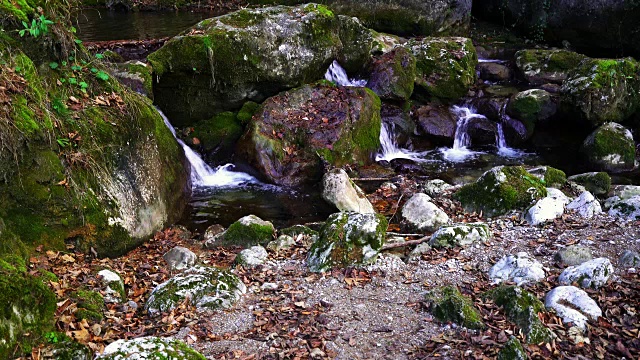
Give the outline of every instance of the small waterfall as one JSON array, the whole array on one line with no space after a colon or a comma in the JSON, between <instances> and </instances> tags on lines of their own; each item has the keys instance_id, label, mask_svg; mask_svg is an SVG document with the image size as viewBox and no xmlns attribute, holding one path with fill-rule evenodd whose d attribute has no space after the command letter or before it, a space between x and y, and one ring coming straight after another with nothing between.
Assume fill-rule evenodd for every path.
<instances>
[{"instance_id":1,"label":"small waterfall","mask_svg":"<svg viewBox=\"0 0 640 360\"><path fill-rule=\"evenodd\" d=\"M163 112L159 109L157 109L159 113L162 117L165 123L184 150L185 155L191 166L191 176L192 186L197 187L230 187L237 186L248 183L258 183L257 179L250 175L245 173L232 171L234 164L228 164L220 166L215 169L211 168L200 156L176 136L175 130Z\"/></svg>"},{"instance_id":2,"label":"small waterfall","mask_svg":"<svg viewBox=\"0 0 640 360\"><path fill-rule=\"evenodd\" d=\"M500 121L497 125L496 146L498 149L498 155L506 157L520 157L526 154L520 150L509 147L506 140L504 133L503 126L503 122L509 119L509 117L506 113L507 102L501 107L500 114Z\"/></svg>"},{"instance_id":3,"label":"small waterfall","mask_svg":"<svg viewBox=\"0 0 640 360\"><path fill-rule=\"evenodd\" d=\"M376 156L376 161L390 161L394 159L406 159L414 161L423 161L424 159L420 157L425 154L418 152L414 152L410 150L400 148L393 137L394 124L390 124L382 123L380 135L381 151Z\"/></svg>"},{"instance_id":4,"label":"small waterfall","mask_svg":"<svg viewBox=\"0 0 640 360\"><path fill-rule=\"evenodd\" d=\"M480 153L467 149L471 144L471 140L468 133L468 127L471 120L475 118L486 118L483 115L476 113L473 108L465 106L454 106L451 109L452 113L457 117L456 131L455 131L453 147L440 149L445 159L454 162L460 162L475 156Z\"/></svg>"},{"instance_id":5,"label":"small waterfall","mask_svg":"<svg viewBox=\"0 0 640 360\"><path fill-rule=\"evenodd\" d=\"M349 79L346 72L335 59L330 66L325 74L325 79L333 82L341 86L354 86L361 87L366 85L367 81L365 80L353 79Z\"/></svg>"}]
</instances>

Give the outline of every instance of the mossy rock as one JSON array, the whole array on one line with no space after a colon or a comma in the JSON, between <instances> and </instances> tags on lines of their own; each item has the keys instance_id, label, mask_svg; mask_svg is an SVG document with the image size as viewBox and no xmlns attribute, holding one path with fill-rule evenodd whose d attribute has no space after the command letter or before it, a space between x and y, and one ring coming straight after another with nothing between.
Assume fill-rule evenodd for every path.
<instances>
[{"instance_id":1,"label":"mossy rock","mask_svg":"<svg viewBox=\"0 0 640 360\"><path fill-rule=\"evenodd\" d=\"M492 169L483 174L475 183L465 185L452 196L461 202L466 211L482 212L487 216L498 216L512 210L524 210L534 202L546 196L547 192L545 187L541 180L528 172L521 166L500 166Z\"/></svg>"},{"instance_id":2,"label":"mossy rock","mask_svg":"<svg viewBox=\"0 0 640 360\"><path fill-rule=\"evenodd\" d=\"M581 61L588 57L568 50L560 49L549 50L547 49L526 49L518 51L515 55L517 68L531 85L541 85L547 83L555 83L560 84L567 79L569 72L578 67Z\"/></svg>"},{"instance_id":3,"label":"mossy rock","mask_svg":"<svg viewBox=\"0 0 640 360\"><path fill-rule=\"evenodd\" d=\"M564 171L548 166L541 166L533 168L526 170L531 174L539 178L542 182L547 188L562 188L567 182L567 177Z\"/></svg>"},{"instance_id":4,"label":"mossy rock","mask_svg":"<svg viewBox=\"0 0 640 360\"><path fill-rule=\"evenodd\" d=\"M287 235L295 238L298 235L303 234L301 235L306 235L310 237L316 237L320 234L316 231L304 225L295 225L290 227L278 230L279 234L283 235Z\"/></svg>"},{"instance_id":5,"label":"mossy rock","mask_svg":"<svg viewBox=\"0 0 640 360\"><path fill-rule=\"evenodd\" d=\"M236 114L232 112L223 112L213 116L211 119L200 121L193 126L194 131L190 135L199 141L198 149L206 156L210 163L217 163L228 162L232 155L237 141L243 134L243 128L241 123ZM247 113L245 111L242 116L246 117Z\"/></svg>"},{"instance_id":6,"label":"mossy rock","mask_svg":"<svg viewBox=\"0 0 640 360\"><path fill-rule=\"evenodd\" d=\"M475 48L471 40L467 38L454 37L450 38L426 38L420 41L412 40L405 44L417 59L415 83L417 87L423 89L429 94L436 97L451 100L455 100L464 96L476 80L476 67L478 60Z\"/></svg>"},{"instance_id":7,"label":"mossy rock","mask_svg":"<svg viewBox=\"0 0 640 360\"><path fill-rule=\"evenodd\" d=\"M549 119L556 113L557 107L549 92L539 89L530 89L515 94L509 101L507 108L507 113L522 122L526 126L528 133L533 133L536 124Z\"/></svg>"},{"instance_id":8,"label":"mossy rock","mask_svg":"<svg viewBox=\"0 0 640 360\"><path fill-rule=\"evenodd\" d=\"M485 326L482 320L482 316L474 306L470 298L461 294L457 288L452 286L447 286L435 290L427 294L427 300L431 305L431 311L436 319L442 322L453 322L470 329L483 329Z\"/></svg>"},{"instance_id":9,"label":"mossy rock","mask_svg":"<svg viewBox=\"0 0 640 360\"><path fill-rule=\"evenodd\" d=\"M96 358L103 360L125 360L133 357L134 358L150 360L163 360L167 359L178 360L205 360L206 358L183 342L177 339L154 337L142 337L128 340L119 340L110 344L105 348L103 353Z\"/></svg>"},{"instance_id":10,"label":"mossy rock","mask_svg":"<svg viewBox=\"0 0 640 360\"><path fill-rule=\"evenodd\" d=\"M317 272L327 271L333 267L344 267L361 266L373 263L376 259L384 243L388 224L386 218L379 214L363 214L351 212L343 212L330 215L320 232L320 236L312 245L307 260L310 271Z\"/></svg>"},{"instance_id":11,"label":"mossy rock","mask_svg":"<svg viewBox=\"0 0 640 360\"><path fill-rule=\"evenodd\" d=\"M527 360L528 358L527 354L523 347L517 338L512 336L503 346L497 356L496 360Z\"/></svg>"},{"instance_id":12,"label":"mossy rock","mask_svg":"<svg viewBox=\"0 0 640 360\"><path fill-rule=\"evenodd\" d=\"M153 88L156 102L167 114L174 124L179 127L189 126L198 121L210 118L216 113L224 111L236 111L247 101L261 102L281 91L321 79L332 61L336 59L350 72L360 71L367 63L373 44L371 33L357 19L337 16L324 5L306 4L293 7L282 6L254 9L244 9L218 17L204 20L188 30L168 41L162 48L147 57L155 72L157 81Z\"/></svg>"},{"instance_id":13,"label":"mossy rock","mask_svg":"<svg viewBox=\"0 0 640 360\"><path fill-rule=\"evenodd\" d=\"M29 275L26 271L24 260L14 257L0 260L0 301L3 305L0 314L0 358L7 359L21 356L23 352L30 352L31 347L39 343L45 333L53 329L55 311L57 307L55 294L38 278Z\"/></svg>"},{"instance_id":14,"label":"mossy rock","mask_svg":"<svg viewBox=\"0 0 640 360\"><path fill-rule=\"evenodd\" d=\"M588 136L583 143L581 151L586 158L590 167L594 170L600 170L616 172L620 171L631 170L635 167L635 144L632 133L622 125L611 122L601 126Z\"/></svg>"},{"instance_id":15,"label":"mossy rock","mask_svg":"<svg viewBox=\"0 0 640 360\"><path fill-rule=\"evenodd\" d=\"M445 225L440 227L431 237L429 241L429 245L434 248L449 248L459 246L464 246L469 245L475 242L485 242L490 240L491 236L491 232L488 226L483 223L460 223L462 224Z\"/></svg>"},{"instance_id":16,"label":"mossy rock","mask_svg":"<svg viewBox=\"0 0 640 360\"><path fill-rule=\"evenodd\" d=\"M367 83L367 87L373 90L381 99L390 100L408 100L411 96L413 92L416 73L416 59L410 51L402 47L398 47L374 59L369 71L370 75L369 79Z\"/></svg>"},{"instance_id":17,"label":"mossy rock","mask_svg":"<svg viewBox=\"0 0 640 360\"><path fill-rule=\"evenodd\" d=\"M80 289L71 295L71 299L77 302L77 306L78 310L75 314L79 320L86 319L91 321L98 322L103 319L103 312L105 308L103 296L99 292L90 290Z\"/></svg>"},{"instance_id":18,"label":"mossy rock","mask_svg":"<svg viewBox=\"0 0 640 360\"><path fill-rule=\"evenodd\" d=\"M150 65L139 61L129 61L127 62L113 65L113 75L124 85L128 87L132 90L148 97L153 101L153 95L152 76L153 70Z\"/></svg>"},{"instance_id":19,"label":"mossy rock","mask_svg":"<svg viewBox=\"0 0 640 360\"><path fill-rule=\"evenodd\" d=\"M211 267L193 266L156 287L152 292L144 307L150 314L154 315L172 310L187 298L197 309L208 309L212 310L230 308L246 291L246 287L238 277L227 270Z\"/></svg>"},{"instance_id":20,"label":"mossy rock","mask_svg":"<svg viewBox=\"0 0 640 360\"><path fill-rule=\"evenodd\" d=\"M275 236L275 229L272 223L261 219L254 215L248 215L231 224L227 230L220 236L218 238L213 246L241 246L245 248L257 245L265 246L269 242L273 240Z\"/></svg>"},{"instance_id":21,"label":"mossy rock","mask_svg":"<svg viewBox=\"0 0 640 360\"><path fill-rule=\"evenodd\" d=\"M622 59L586 59L575 69L571 72L562 87L563 101L567 106L576 111L585 120L594 127L609 122L621 122L627 119L640 108L640 64L632 58Z\"/></svg>"},{"instance_id":22,"label":"mossy rock","mask_svg":"<svg viewBox=\"0 0 640 360\"><path fill-rule=\"evenodd\" d=\"M504 309L508 319L516 324L523 332L526 336L529 343L537 344L543 342L550 342L555 336L552 331L543 324L538 317L538 313L545 311L544 304L532 294L521 288L516 286L502 285L486 293L485 297L490 298L498 305Z\"/></svg>"},{"instance_id":23,"label":"mossy rock","mask_svg":"<svg viewBox=\"0 0 640 360\"><path fill-rule=\"evenodd\" d=\"M92 360L94 357L93 351L87 346L74 341L63 334L58 333L54 335L57 341L45 348L41 355L43 360Z\"/></svg>"},{"instance_id":24,"label":"mossy rock","mask_svg":"<svg viewBox=\"0 0 640 360\"><path fill-rule=\"evenodd\" d=\"M589 173L577 174L569 177L568 180L572 182L576 183L585 187L585 189L595 195L603 195L608 193L611 188L611 177L605 172L591 172Z\"/></svg>"}]
</instances>

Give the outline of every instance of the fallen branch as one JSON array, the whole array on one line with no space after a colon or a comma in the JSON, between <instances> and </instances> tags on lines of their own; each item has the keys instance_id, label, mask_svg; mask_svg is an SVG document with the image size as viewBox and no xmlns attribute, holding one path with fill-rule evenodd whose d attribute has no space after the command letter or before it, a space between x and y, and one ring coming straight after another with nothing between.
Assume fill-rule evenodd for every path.
<instances>
[{"instance_id":1,"label":"fallen branch","mask_svg":"<svg viewBox=\"0 0 640 360\"><path fill-rule=\"evenodd\" d=\"M387 244L383 245L381 251L398 248L416 245L423 243L427 241L432 237L430 236L426 236L416 240L411 240L400 243Z\"/></svg>"},{"instance_id":2,"label":"fallen branch","mask_svg":"<svg viewBox=\"0 0 640 360\"><path fill-rule=\"evenodd\" d=\"M386 234L389 236L394 236L411 237L419 236L423 236L425 235L421 233L419 234L411 234L392 232L387 232Z\"/></svg>"}]
</instances>

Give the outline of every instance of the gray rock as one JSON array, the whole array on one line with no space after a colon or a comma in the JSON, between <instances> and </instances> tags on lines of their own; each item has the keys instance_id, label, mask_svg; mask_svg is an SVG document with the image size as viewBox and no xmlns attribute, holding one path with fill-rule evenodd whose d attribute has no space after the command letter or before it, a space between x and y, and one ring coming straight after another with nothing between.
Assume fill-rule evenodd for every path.
<instances>
[{"instance_id":1,"label":"gray rock","mask_svg":"<svg viewBox=\"0 0 640 360\"><path fill-rule=\"evenodd\" d=\"M228 271L213 267L194 266L166 281L157 286L150 295L144 308L152 315L172 310L181 302L187 299L199 309L218 309L231 307L246 291L246 287L238 277Z\"/></svg>"},{"instance_id":2,"label":"gray rock","mask_svg":"<svg viewBox=\"0 0 640 360\"><path fill-rule=\"evenodd\" d=\"M261 246L254 246L247 249L242 250L236 257L235 261L236 263L250 268L259 265L263 264L266 260L268 256L266 249Z\"/></svg>"},{"instance_id":3,"label":"gray rock","mask_svg":"<svg viewBox=\"0 0 640 360\"><path fill-rule=\"evenodd\" d=\"M107 269L103 269L96 274L102 278L102 282L105 288L104 293L104 299L105 303L120 303L126 300L126 293L124 287L124 283L120 275L113 271Z\"/></svg>"},{"instance_id":4,"label":"gray rock","mask_svg":"<svg viewBox=\"0 0 640 360\"><path fill-rule=\"evenodd\" d=\"M586 56L566 50L558 49L549 50L543 49L527 49L516 52L516 65L527 81L533 85L541 85L547 83L561 84L568 77L568 73L576 67Z\"/></svg>"},{"instance_id":5,"label":"gray rock","mask_svg":"<svg viewBox=\"0 0 640 360\"><path fill-rule=\"evenodd\" d=\"M575 211L582 217L586 218L590 218L597 214L602 213L602 209L600 203L589 191L585 191L580 194L580 196L569 203L566 207L566 209Z\"/></svg>"},{"instance_id":6,"label":"gray rock","mask_svg":"<svg viewBox=\"0 0 640 360\"><path fill-rule=\"evenodd\" d=\"M169 358L179 360L201 360L205 357L180 340L175 339L147 336L149 337L142 337L126 340L122 339L109 344L104 350L102 354L96 357L96 359L107 360L144 359L162 359Z\"/></svg>"},{"instance_id":7,"label":"gray rock","mask_svg":"<svg viewBox=\"0 0 640 360\"><path fill-rule=\"evenodd\" d=\"M549 309L554 309L562 319L564 323L571 323L583 330L586 329L586 325L588 321L595 321L602 316L602 311L594 300L590 298L586 292L574 286L559 286L550 291L545 298L545 307Z\"/></svg>"},{"instance_id":8,"label":"gray rock","mask_svg":"<svg viewBox=\"0 0 640 360\"><path fill-rule=\"evenodd\" d=\"M485 80L495 82L508 81L512 76L512 72L510 68L504 65L498 63L492 62L481 62L476 67L479 73L479 78Z\"/></svg>"},{"instance_id":9,"label":"gray rock","mask_svg":"<svg viewBox=\"0 0 640 360\"><path fill-rule=\"evenodd\" d=\"M405 101L409 99L413 93L416 70L416 58L406 48L398 47L375 58L370 67L370 75L367 83L367 87L374 91L381 99L390 100L398 100Z\"/></svg>"},{"instance_id":10,"label":"gray rock","mask_svg":"<svg viewBox=\"0 0 640 360\"><path fill-rule=\"evenodd\" d=\"M634 196L625 200L619 200L611 202L610 208L608 214L611 216L618 217L627 220L635 220L640 219L640 196Z\"/></svg>"},{"instance_id":11,"label":"gray rock","mask_svg":"<svg viewBox=\"0 0 640 360\"><path fill-rule=\"evenodd\" d=\"M333 169L325 174L323 178L323 188L322 197L328 202L334 205L339 210L343 212L371 213L375 213L373 206L366 197L364 192L352 181L344 170L340 169Z\"/></svg>"},{"instance_id":12,"label":"gray rock","mask_svg":"<svg viewBox=\"0 0 640 360\"><path fill-rule=\"evenodd\" d=\"M611 177L605 172L588 172L590 173L585 173L573 175L567 178L571 183L575 183L584 186L585 189L590 192L594 195L598 195L607 194L611 187Z\"/></svg>"},{"instance_id":13,"label":"gray rock","mask_svg":"<svg viewBox=\"0 0 640 360\"><path fill-rule=\"evenodd\" d=\"M431 199L427 194L417 193L410 198L404 206L401 212L402 219L409 227L419 231L434 231L449 222L449 218L447 214L430 201Z\"/></svg>"},{"instance_id":14,"label":"gray rock","mask_svg":"<svg viewBox=\"0 0 640 360\"><path fill-rule=\"evenodd\" d=\"M610 191L609 196L617 196L621 200L625 200L635 196L640 196L640 186L628 185L613 185Z\"/></svg>"},{"instance_id":15,"label":"gray rock","mask_svg":"<svg viewBox=\"0 0 640 360\"><path fill-rule=\"evenodd\" d=\"M503 346L497 356L496 360L527 360L528 357L526 352L519 341L515 336L512 336Z\"/></svg>"},{"instance_id":16,"label":"gray rock","mask_svg":"<svg viewBox=\"0 0 640 360\"><path fill-rule=\"evenodd\" d=\"M203 241L205 242L210 241L220 234L224 232L226 230L225 229L222 225L216 224L209 226L205 231L203 235Z\"/></svg>"},{"instance_id":17,"label":"gray rock","mask_svg":"<svg viewBox=\"0 0 640 360\"><path fill-rule=\"evenodd\" d=\"M635 166L635 144L632 133L622 125L612 122L603 125L597 129L587 137L583 143L581 151L585 156L590 166L595 170L614 171L621 171L633 169Z\"/></svg>"},{"instance_id":18,"label":"gray rock","mask_svg":"<svg viewBox=\"0 0 640 360\"><path fill-rule=\"evenodd\" d=\"M197 255L190 250L183 247L177 246L172 249L163 255L163 259L168 263L170 270L182 270L186 268L190 267L194 265L197 259Z\"/></svg>"},{"instance_id":19,"label":"gray rock","mask_svg":"<svg viewBox=\"0 0 640 360\"><path fill-rule=\"evenodd\" d=\"M426 242L418 245L410 252L409 257L410 260L419 258L422 255L427 253L431 251L432 247L427 243Z\"/></svg>"},{"instance_id":20,"label":"gray rock","mask_svg":"<svg viewBox=\"0 0 640 360\"><path fill-rule=\"evenodd\" d=\"M565 269L559 276L558 281L561 285L569 285L576 281L582 288L598 288L601 286L605 285L609 278L613 273L614 269L610 261L606 258L598 258L580 264L575 266L571 266Z\"/></svg>"},{"instance_id":21,"label":"gray rock","mask_svg":"<svg viewBox=\"0 0 640 360\"><path fill-rule=\"evenodd\" d=\"M518 93L510 99L507 109L508 114L530 126L538 122L542 122L551 118L557 112L557 106L550 93L544 90L538 89L530 89Z\"/></svg>"},{"instance_id":22,"label":"gray rock","mask_svg":"<svg viewBox=\"0 0 640 360\"><path fill-rule=\"evenodd\" d=\"M482 223L459 223L461 224L445 225L440 227L431 237L429 244L432 247L436 248L462 246L470 245L475 242L487 242L491 237L491 232L486 224Z\"/></svg>"},{"instance_id":23,"label":"gray rock","mask_svg":"<svg viewBox=\"0 0 640 360\"><path fill-rule=\"evenodd\" d=\"M519 286L523 284L535 282L539 281L545 278L545 272L541 263L524 252L520 252L515 255L509 255L504 257L500 260L490 269L489 276L493 283L500 283L504 281L513 281Z\"/></svg>"},{"instance_id":24,"label":"gray rock","mask_svg":"<svg viewBox=\"0 0 640 360\"><path fill-rule=\"evenodd\" d=\"M454 188L454 186L449 184L442 180L438 179L434 179L426 182L423 188L424 192L431 197L436 197L449 190Z\"/></svg>"},{"instance_id":25,"label":"gray rock","mask_svg":"<svg viewBox=\"0 0 640 360\"><path fill-rule=\"evenodd\" d=\"M560 190L553 188L547 188L547 196L537 201L525 214L525 220L530 224L536 226L555 219L561 216L564 212L565 206L572 201Z\"/></svg>"},{"instance_id":26,"label":"gray rock","mask_svg":"<svg viewBox=\"0 0 640 360\"><path fill-rule=\"evenodd\" d=\"M421 134L427 135L441 139L444 141L453 140L455 134L457 121L447 106L436 104L429 104L418 107L413 113L413 117Z\"/></svg>"},{"instance_id":27,"label":"gray rock","mask_svg":"<svg viewBox=\"0 0 640 360\"><path fill-rule=\"evenodd\" d=\"M578 265L590 260L593 258L590 249L586 247L579 245L573 245L562 249L557 252L554 256L554 260L559 263L570 266Z\"/></svg>"},{"instance_id":28,"label":"gray rock","mask_svg":"<svg viewBox=\"0 0 640 360\"><path fill-rule=\"evenodd\" d=\"M622 268L636 268L640 267L640 253L633 251L629 250L625 250L621 255L618 261L618 265Z\"/></svg>"},{"instance_id":29,"label":"gray rock","mask_svg":"<svg viewBox=\"0 0 640 360\"><path fill-rule=\"evenodd\" d=\"M266 249L271 251L276 252L293 247L295 244L295 240L292 236L286 235L280 235L277 239L267 244Z\"/></svg>"}]
</instances>

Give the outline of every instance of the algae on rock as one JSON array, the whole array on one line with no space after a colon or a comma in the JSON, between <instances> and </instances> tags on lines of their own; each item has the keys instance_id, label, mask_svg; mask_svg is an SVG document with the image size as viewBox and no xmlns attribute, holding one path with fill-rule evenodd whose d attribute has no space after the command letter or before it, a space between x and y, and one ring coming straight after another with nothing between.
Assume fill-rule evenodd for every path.
<instances>
[{"instance_id":1,"label":"algae on rock","mask_svg":"<svg viewBox=\"0 0 640 360\"><path fill-rule=\"evenodd\" d=\"M454 322L462 326L472 329L483 329L485 326L482 320L482 316L479 312L473 305L472 301L466 296L462 295L456 287L448 286L434 290L427 295L427 300L431 305L431 311L436 318L443 322Z\"/></svg>"}]
</instances>

